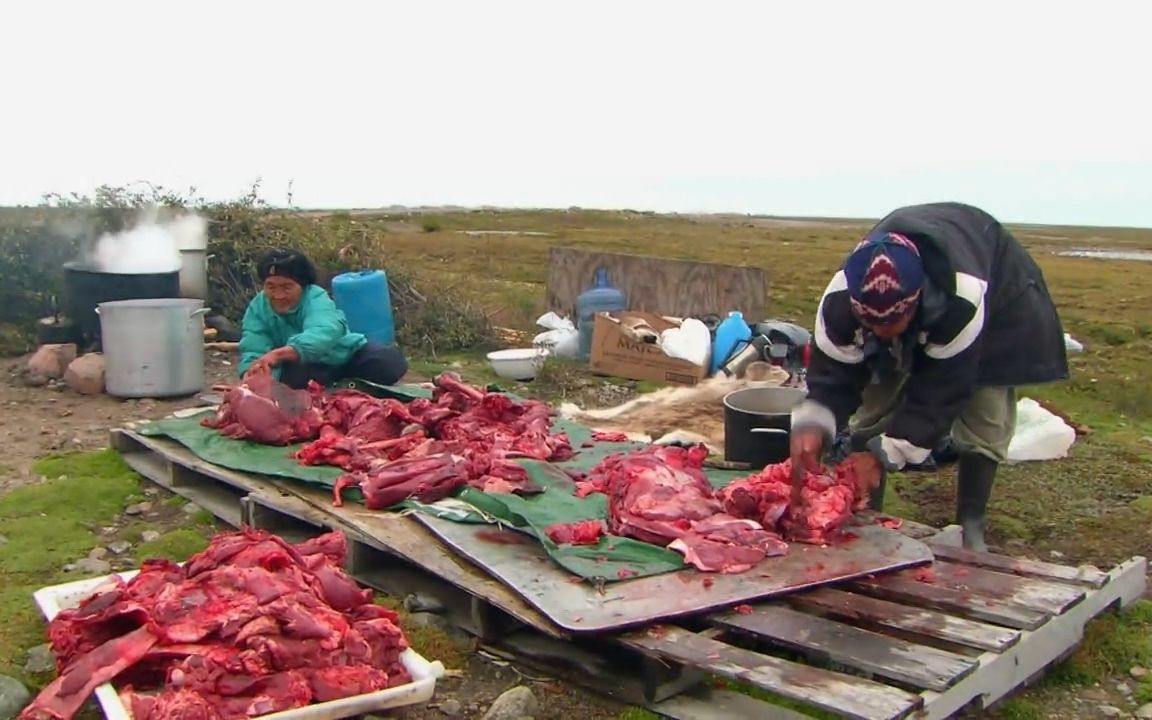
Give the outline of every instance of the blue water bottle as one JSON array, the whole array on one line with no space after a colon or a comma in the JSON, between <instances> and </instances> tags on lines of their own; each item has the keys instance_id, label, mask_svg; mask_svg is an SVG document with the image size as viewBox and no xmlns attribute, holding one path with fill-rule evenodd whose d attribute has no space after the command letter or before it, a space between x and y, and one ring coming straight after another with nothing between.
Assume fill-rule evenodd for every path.
<instances>
[{"instance_id":1,"label":"blue water bottle","mask_svg":"<svg viewBox=\"0 0 1152 720\"><path fill-rule=\"evenodd\" d=\"M586 362L590 356L595 318L599 312L620 312L627 309L626 297L623 292L609 284L607 269L600 268L595 273L594 284L579 295L576 301L577 325L579 336L579 359Z\"/></svg>"},{"instance_id":2,"label":"blue water bottle","mask_svg":"<svg viewBox=\"0 0 1152 720\"><path fill-rule=\"evenodd\" d=\"M732 311L724 321L717 327L713 343L713 349L710 367L710 375L714 375L736 349L751 339L752 335L751 329L739 311Z\"/></svg>"},{"instance_id":3,"label":"blue water bottle","mask_svg":"<svg viewBox=\"0 0 1152 720\"><path fill-rule=\"evenodd\" d=\"M335 304L345 315L351 332L364 334L369 341L385 345L392 345L395 341L395 327L387 275L383 270L363 270L337 275L332 281L332 293Z\"/></svg>"}]
</instances>

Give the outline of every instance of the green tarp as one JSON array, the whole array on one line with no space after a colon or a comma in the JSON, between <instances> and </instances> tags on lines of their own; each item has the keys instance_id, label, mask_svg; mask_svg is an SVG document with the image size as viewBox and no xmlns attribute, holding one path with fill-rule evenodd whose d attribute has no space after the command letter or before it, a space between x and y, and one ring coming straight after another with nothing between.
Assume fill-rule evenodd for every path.
<instances>
[{"instance_id":1,"label":"green tarp","mask_svg":"<svg viewBox=\"0 0 1152 720\"><path fill-rule=\"evenodd\" d=\"M489 522L488 517L535 532L546 552L559 564L579 577L609 582L632 577L655 575L684 568L682 556L664 548L626 538L607 536L596 546L558 546L547 538L544 530L551 524L607 517L607 497L598 493L582 499L573 495L574 483L565 470L588 471L606 456L644 446L638 443L594 442L590 428L560 418L553 424L553 432L567 432L577 456L561 464L528 460L520 461L545 492L529 497L486 493L467 487L456 497L481 512L463 513L452 508L407 501L397 508L409 508L458 522ZM302 481L330 488L343 471L334 467L301 465L291 456L300 446L276 447L225 438L216 431L199 425L203 415L180 418L172 418L140 425L135 431L145 436L166 436L182 444L202 460L236 471ZM367 387L361 384L359 389L404 400L427 395L427 390L409 385L395 388ZM740 473L710 471L709 478L714 486L724 486ZM358 490L344 493L347 500L360 500Z\"/></svg>"}]
</instances>

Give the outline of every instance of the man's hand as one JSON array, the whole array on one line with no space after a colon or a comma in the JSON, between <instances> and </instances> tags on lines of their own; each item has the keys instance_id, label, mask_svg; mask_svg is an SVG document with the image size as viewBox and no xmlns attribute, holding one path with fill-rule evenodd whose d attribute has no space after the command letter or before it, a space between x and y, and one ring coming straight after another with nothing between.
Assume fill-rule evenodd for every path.
<instances>
[{"instance_id":1,"label":"man's hand","mask_svg":"<svg viewBox=\"0 0 1152 720\"><path fill-rule=\"evenodd\" d=\"M848 456L847 460L853 464L857 475L858 490L861 497L866 496L874 490L879 487L883 474L883 464L870 452L857 452Z\"/></svg>"},{"instance_id":2,"label":"man's hand","mask_svg":"<svg viewBox=\"0 0 1152 720\"><path fill-rule=\"evenodd\" d=\"M792 431L790 438L790 458L794 468L799 467L806 471L820 472L820 459L823 451L824 437L823 431L819 429Z\"/></svg>"}]
</instances>

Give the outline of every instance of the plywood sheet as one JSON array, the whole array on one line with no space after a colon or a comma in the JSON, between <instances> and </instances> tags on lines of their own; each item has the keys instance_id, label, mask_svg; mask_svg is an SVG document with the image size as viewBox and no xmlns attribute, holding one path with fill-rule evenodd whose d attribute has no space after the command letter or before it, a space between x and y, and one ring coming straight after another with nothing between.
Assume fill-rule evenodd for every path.
<instances>
[{"instance_id":1,"label":"plywood sheet","mask_svg":"<svg viewBox=\"0 0 1152 720\"><path fill-rule=\"evenodd\" d=\"M740 310L752 322L765 318L768 281L764 269L643 256L595 252L570 248L556 247L551 249L546 301L549 308L562 315L574 317L577 296L591 285L597 269L603 267L608 271L610 282L625 293L630 309L652 312L675 317L686 317L713 314L725 315L729 310Z\"/></svg>"}]
</instances>

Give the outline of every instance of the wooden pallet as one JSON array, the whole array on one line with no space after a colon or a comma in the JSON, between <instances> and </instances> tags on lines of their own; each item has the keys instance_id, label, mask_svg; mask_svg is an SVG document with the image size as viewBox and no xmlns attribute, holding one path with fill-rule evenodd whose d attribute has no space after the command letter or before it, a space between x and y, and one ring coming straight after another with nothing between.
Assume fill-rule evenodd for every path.
<instances>
[{"instance_id":1,"label":"wooden pallet","mask_svg":"<svg viewBox=\"0 0 1152 720\"><path fill-rule=\"evenodd\" d=\"M425 591L445 600L450 619L482 640L494 652L565 677L582 678L590 686L670 717L692 720L798 717L794 713L730 690L713 688L700 681L710 676L724 677L844 718L946 718L965 708L990 706L1074 650L1088 621L1109 609L1135 602L1145 590L1146 560L1137 556L1107 572L967 551L957 547L955 530L936 533L910 523L907 532L928 542L938 558L933 565L818 589L679 623L658 625L589 642L570 638L489 574L452 554L419 523L400 515L369 511L359 506L331 507L328 496L298 483L236 473L201 461L177 443L121 430L113 433L113 445L140 474L197 503L232 525L249 524L298 540L330 530L342 530L350 541L349 571L361 582L396 595ZM593 659L621 654L612 665L573 672L571 661L582 651ZM526 633L538 636L527 645L517 643Z\"/></svg>"}]
</instances>

